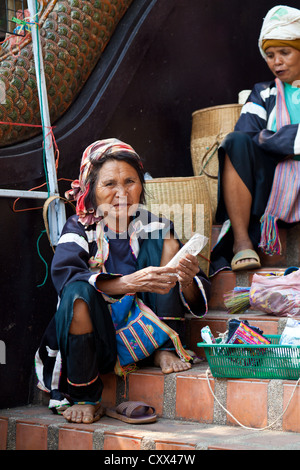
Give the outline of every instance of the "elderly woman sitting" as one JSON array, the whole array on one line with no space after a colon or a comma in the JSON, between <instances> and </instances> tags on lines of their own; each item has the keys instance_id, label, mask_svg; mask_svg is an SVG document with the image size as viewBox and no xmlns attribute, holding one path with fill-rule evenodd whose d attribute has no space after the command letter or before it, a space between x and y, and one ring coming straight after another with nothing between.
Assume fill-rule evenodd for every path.
<instances>
[{"instance_id":1,"label":"elderly woman sitting","mask_svg":"<svg viewBox=\"0 0 300 470\"><path fill-rule=\"evenodd\" d=\"M144 171L139 157L131 147L115 138L95 142L86 149L82 157L79 181L73 182L68 197L77 200L77 214L67 220L53 259L52 278L60 300L55 317L45 334L36 357L36 366L40 388L51 392L50 408L61 407L63 394L72 405L64 413L66 420L87 423L98 419L104 412L100 404L103 387L100 375L114 370L121 375L132 369L132 364L150 356L164 374L190 369L192 359L182 345L184 329L184 314L191 309L197 315L203 316L206 312L210 283L199 267L196 256L188 255L180 260L176 268L170 268L165 266L179 250L180 245L170 221L153 216L140 204L144 202Z\"/></svg>"},{"instance_id":2,"label":"elderly woman sitting","mask_svg":"<svg viewBox=\"0 0 300 470\"><path fill-rule=\"evenodd\" d=\"M300 148L300 133L299 129L300 117L300 10L280 5L271 9L264 20L259 40L260 51L276 80L256 84L243 108L234 132L226 137L219 150L220 173L219 178L219 201L216 216L219 222L225 223L223 234L226 234L215 247L212 254L212 274L225 267L230 267L235 271L260 267L260 260L256 250L259 245L266 254L281 254L281 248L277 224L278 219L283 223L292 223L300 221L300 164L299 160Z\"/></svg>"}]
</instances>

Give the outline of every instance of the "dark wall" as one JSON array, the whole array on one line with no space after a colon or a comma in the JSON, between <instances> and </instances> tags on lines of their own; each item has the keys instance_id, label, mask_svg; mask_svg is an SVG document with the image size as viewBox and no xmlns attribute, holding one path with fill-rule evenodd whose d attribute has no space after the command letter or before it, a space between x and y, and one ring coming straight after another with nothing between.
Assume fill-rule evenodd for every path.
<instances>
[{"instance_id":1,"label":"dark wall","mask_svg":"<svg viewBox=\"0 0 300 470\"><path fill-rule=\"evenodd\" d=\"M258 50L257 43L263 17L276 3L272 1L242 0L174 0L173 9L154 37L139 67L111 113L111 118L103 129L99 123L99 138L117 137L131 144L143 157L146 169L155 177L164 176L185 176L193 174L190 153L191 116L193 111L209 106L236 102L239 90L251 88L255 82L271 79L271 75ZM45 328L55 310L56 296L49 276L44 286L38 287L45 279L45 265L38 254L37 241L44 227L40 210L18 213L12 211L12 200L0 198L1 227L0 316L0 339L6 343L6 365L0 364L0 408L27 403L30 395L30 380L35 352ZM61 149L61 177L72 178L77 177L81 155L80 151L68 162L68 145ZM44 234L40 246L40 252L50 267L52 251ZM84 142L89 129L81 129L81 145L87 146L91 142ZM31 207L33 201L20 201L18 208ZM289 5L298 7L298 1L289 1ZM33 187L33 183L26 181L26 187ZM116 77L120 82L125 79L123 75ZM69 186L66 182L60 194ZM104 102L106 108L111 103Z\"/></svg>"},{"instance_id":2,"label":"dark wall","mask_svg":"<svg viewBox=\"0 0 300 470\"><path fill-rule=\"evenodd\" d=\"M237 102L239 91L252 88L255 82L271 79L272 76L258 49L257 43L263 19L269 9L278 4L271 0L227 0L175 0L175 7L156 37L106 129L101 133L101 137L116 135L133 145L144 158L146 168L154 177L167 176L185 176L193 174L190 153L190 139L192 119L192 112L203 107ZM288 5L299 8L299 1L289 1Z\"/></svg>"},{"instance_id":3,"label":"dark wall","mask_svg":"<svg viewBox=\"0 0 300 470\"><path fill-rule=\"evenodd\" d=\"M46 327L52 314L55 310L56 300L50 277L46 277L46 266L39 256L37 249L37 242L44 228L40 210L16 213L12 209L14 200L0 198L1 224L1 271L0 328L0 340L4 341L6 348L6 364L0 364L0 408L26 403L29 399L31 377L34 355L40 341L42 333ZM39 246L40 253L49 262L52 255L46 235L42 235ZM17 206L18 210L38 206L32 201L21 201Z\"/></svg>"}]
</instances>

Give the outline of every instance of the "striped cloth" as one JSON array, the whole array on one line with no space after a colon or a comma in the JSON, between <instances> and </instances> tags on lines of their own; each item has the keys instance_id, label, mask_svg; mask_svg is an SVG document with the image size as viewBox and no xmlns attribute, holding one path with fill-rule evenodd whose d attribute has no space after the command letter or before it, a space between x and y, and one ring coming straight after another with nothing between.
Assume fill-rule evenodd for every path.
<instances>
[{"instance_id":1,"label":"striped cloth","mask_svg":"<svg viewBox=\"0 0 300 470\"><path fill-rule=\"evenodd\" d=\"M288 223L300 222L300 161L290 158L277 164L275 171L272 188L264 215L261 219L261 238L259 246L268 255L281 254L282 250L277 223L279 219ZM276 79L277 94L276 109L276 114L277 130L286 125L290 124L290 116L285 102L284 87L283 83L278 79Z\"/></svg>"}]
</instances>

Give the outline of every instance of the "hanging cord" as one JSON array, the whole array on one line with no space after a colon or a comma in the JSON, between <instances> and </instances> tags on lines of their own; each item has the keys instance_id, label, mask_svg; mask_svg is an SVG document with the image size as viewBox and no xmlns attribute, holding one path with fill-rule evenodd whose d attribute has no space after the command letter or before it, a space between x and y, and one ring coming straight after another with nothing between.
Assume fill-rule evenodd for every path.
<instances>
[{"instance_id":1,"label":"hanging cord","mask_svg":"<svg viewBox=\"0 0 300 470\"><path fill-rule=\"evenodd\" d=\"M44 279L44 281L36 287L42 287L46 283L48 276L48 274L49 270L48 265L46 261L43 257L40 252L39 244L42 237L46 231L47 230L43 230L39 236L38 240L37 241L37 248L38 254L40 258L43 262L45 265L46 273Z\"/></svg>"},{"instance_id":2,"label":"hanging cord","mask_svg":"<svg viewBox=\"0 0 300 470\"><path fill-rule=\"evenodd\" d=\"M206 376L208 384L210 391L214 398L223 410L240 426L245 429L255 431L262 431L266 430L270 428L281 419L286 412L296 391L296 389L300 381L300 376L297 381L292 394L290 398L286 407L279 417L273 422L269 425L263 428L256 428L248 427L239 422L227 409L223 406L215 395L212 389L210 384L208 374L210 373L210 369L209 367L206 371Z\"/></svg>"}]
</instances>

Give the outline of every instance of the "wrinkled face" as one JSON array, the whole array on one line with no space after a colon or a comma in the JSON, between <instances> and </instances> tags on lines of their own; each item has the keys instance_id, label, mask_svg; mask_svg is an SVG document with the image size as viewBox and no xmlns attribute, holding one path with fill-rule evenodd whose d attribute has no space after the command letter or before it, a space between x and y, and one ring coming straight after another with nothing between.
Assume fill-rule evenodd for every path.
<instances>
[{"instance_id":1,"label":"wrinkled face","mask_svg":"<svg viewBox=\"0 0 300 470\"><path fill-rule=\"evenodd\" d=\"M95 194L97 206L105 216L107 224L113 229L120 230L126 230L128 226L130 215L132 215L132 209L139 204L143 187L137 172L131 165L124 161L110 160L103 164L99 171L95 190Z\"/></svg>"},{"instance_id":2,"label":"wrinkled face","mask_svg":"<svg viewBox=\"0 0 300 470\"><path fill-rule=\"evenodd\" d=\"M283 82L289 83L299 87L300 86L300 51L292 47L269 47L265 52L267 57L266 60L269 67L273 74ZM299 83L294 83L298 81Z\"/></svg>"}]
</instances>

